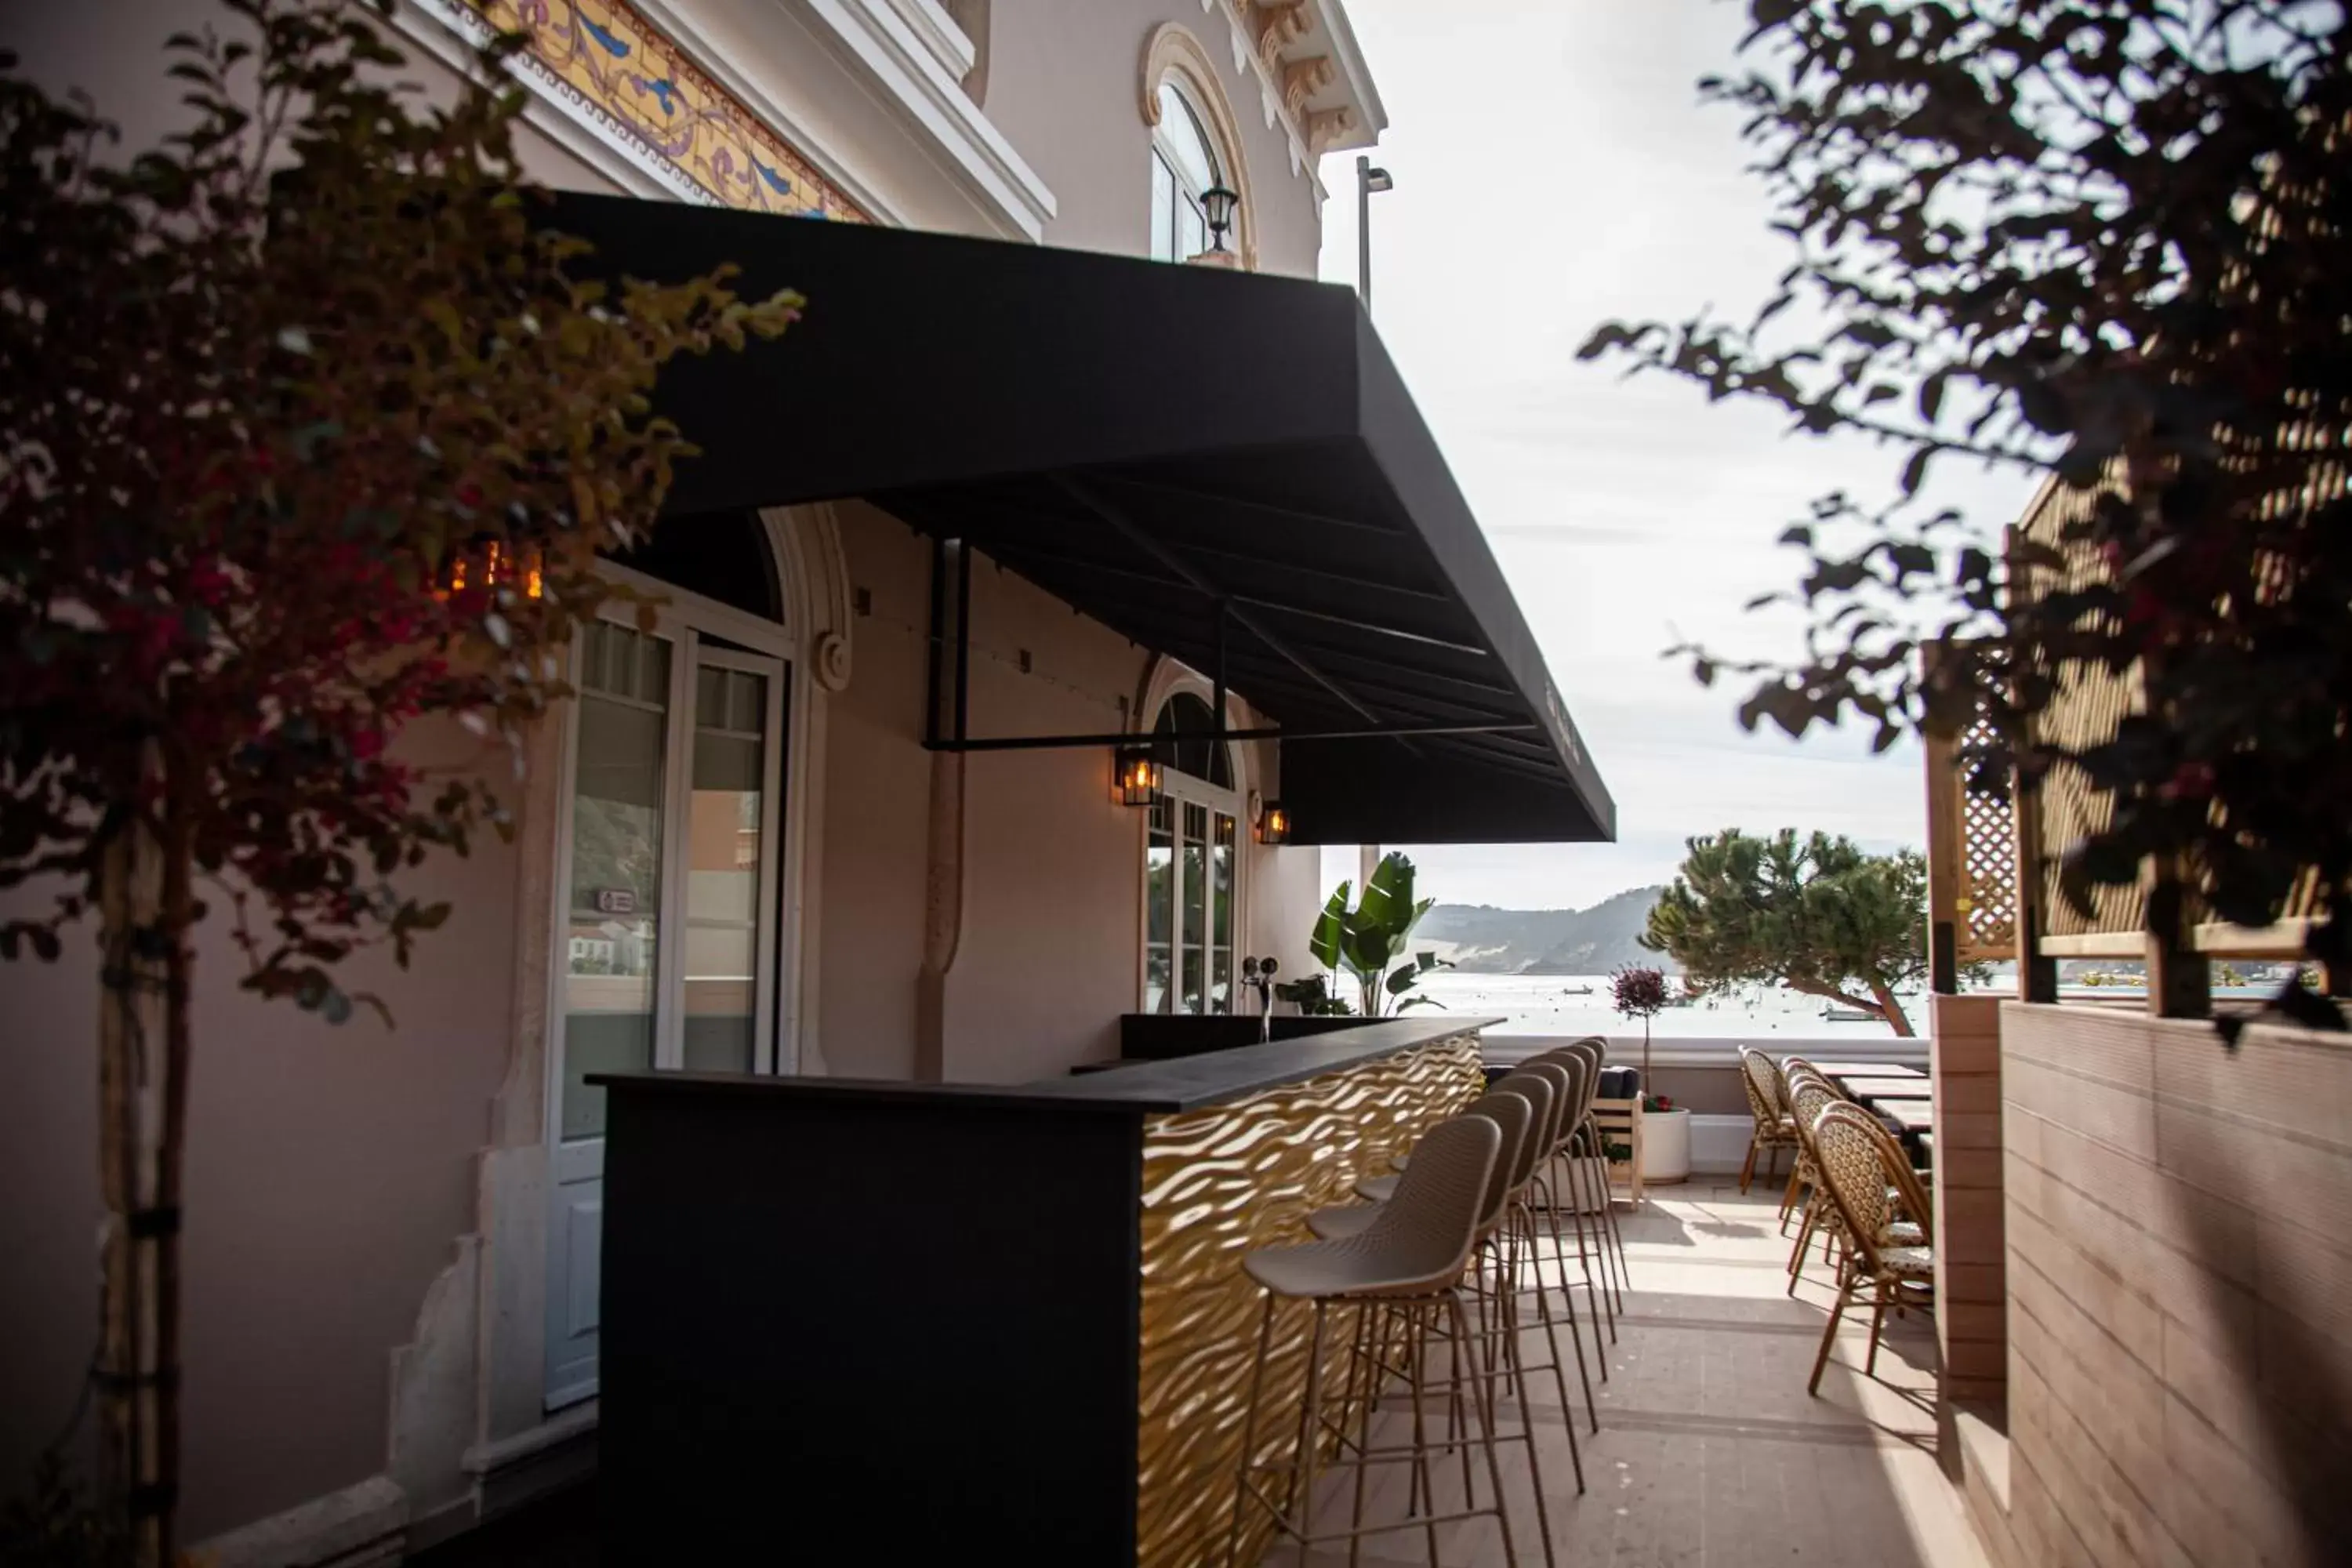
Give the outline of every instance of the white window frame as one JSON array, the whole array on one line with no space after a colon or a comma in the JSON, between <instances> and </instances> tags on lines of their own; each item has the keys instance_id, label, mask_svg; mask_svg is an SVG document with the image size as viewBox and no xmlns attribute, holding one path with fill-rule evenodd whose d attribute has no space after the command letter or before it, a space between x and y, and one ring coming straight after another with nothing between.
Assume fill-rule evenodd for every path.
<instances>
[{"instance_id":1,"label":"white window frame","mask_svg":"<svg viewBox=\"0 0 2352 1568\"><path fill-rule=\"evenodd\" d=\"M1228 917L1234 971L1228 977L1227 1013L1240 1013L1239 967L1245 952L1249 841L1254 829L1244 808L1247 794L1243 750L1228 741L1213 742L1223 748L1234 785L1229 789L1168 766L1161 769L1161 787L1171 810L1171 837L1180 865L1182 848L1182 808L1187 803L1204 806L1211 815L1206 848L1213 858L1215 815L1226 815L1234 823L1232 907ZM1139 1012L1155 1011L1150 1005L1150 811L1138 812L1141 820L1138 840L1139 891L1137 941L1137 1005ZM1169 995L1181 1001L1185 910L1180 895L1171 914ZM1162 710L1180 695L1196 696L1206 706L1210 697L1186 682L1168 690L1137 741L1165 741L1155 730ZM1208 1003L1214 988L1213 945L1203 941L1203 1000ZM1172 1016L1218 1016L1210 1011L1196 1015L1172 1005L1166 1010ZM1230 714L1220 721L1221 727L1231 727Z\"/></svg>"},{"instance_id":2,"label":"white window frame","mask_svg":"<svg viewBox=\"0 0 2352 1568\"><path fill-rule=\"evenodd\" d=\"M1170 249L1165 254L1154 246L1152 259L1180 263L1191 260L1192 256L1173 253L1181 247L1179 208L1189 207L1201 222L1202 239L1202 254L1213 247L1216 236L1209 224L1202 198L1207 189L1221 183L1233 189L1231 172L1222 166L1228 160L1212 126L1215 123L1177 72L1169 72L1156 89L1171 92L1179 100L1211 167L1211 184L1196 188L1185 174L1166 112L1154 126L1151 145L1151 172L1165 171L1171 185L1172 205L1168 214ZM1237 197L1227 243L1230 249L1241 250L1242 209ZM1160 215L1154 211L1150 232L1156 240ZM1157 205L1157 180L1152 180L1152 196Z\"/></svg>"}]
</instances>

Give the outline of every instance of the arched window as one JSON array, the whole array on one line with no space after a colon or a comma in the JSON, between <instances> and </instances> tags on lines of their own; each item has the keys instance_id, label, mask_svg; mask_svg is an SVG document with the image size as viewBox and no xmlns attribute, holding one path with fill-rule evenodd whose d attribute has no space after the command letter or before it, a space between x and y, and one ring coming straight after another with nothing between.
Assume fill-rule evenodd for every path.
<instances>
[{"instance_id":1,"label":"arched window","mask_svg":"<svg viewBox=\"0 0 2352 1568\"><path fill-rule=\"evenodd\" d=\"M1234 935L1240 927L1241 870L1238 828L1242 809L1230 743L1207 738L1222 727L1208 703L1191 692L1177 692L1163 704L1152 726L1162 764L1165 798L1152 807L1146 844L1143 1011L1156 1013L1217 1014L1234 1012Z\"/></svg>"},{"instance_id":2,"label":"arched window","mask_svg":"<svg viewBox=\"0 0 2352 1568\"><path fill-rule=\"evenodd\" d=\"M1152 228L1150 255L1157 259L1182 262L1211 248L1212 243L1202 197L1212 187L1234 185L1204 126L1204 118L1171 74L1157 88L1158 116L1151 154ZM1239 249L1238 233L1226 236L1227 248ZM1233 222L1239 227L1238 210Z\"/></svg>"}]
</instances>

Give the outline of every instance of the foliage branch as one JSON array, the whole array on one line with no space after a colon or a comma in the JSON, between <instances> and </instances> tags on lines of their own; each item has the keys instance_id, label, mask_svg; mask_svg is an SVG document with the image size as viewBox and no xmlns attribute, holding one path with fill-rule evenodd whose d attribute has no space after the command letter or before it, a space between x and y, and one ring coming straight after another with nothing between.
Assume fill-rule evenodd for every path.
<instances>
[{"instance_id":1,"label":"foliage branch","mask_svg":"<svg viewBox=\"0 0 2352 1568\"><path fill-rule=\"evenodd\" d=\"M1752 320L1605 324L1582 349L1784 409L1797 431L1870 434L1900 457L1900 499L1884 507L1833 492L1782 536L1809 561L1792 600L1810 613L1805 657L1783 667L1683 647L1702 683L1726 669L1759 678L1739 715L1797 734L1854 716L1886 747L1910 728L1957 735L1984 702L1998 737L1971 760L1985 788L2073 770L2113 801L2112 820L2057 852L2065 897L2087 912L2095 888L2177 878L2218 918L2256 927L2276 918L2307 868L2341 910L2352 882L2352 531L2342 464L2352 429L2352 182L2343 177L2352 109L2346 9L2339 0L1969 0L1911 5L1843 0L1748 0L1742 71L1700 83L1704 98L1738 108L1794 260ZM1986 527L1920 500L1931 468L1958 458L2042 476L2080 499L2061 528L1999 548ZM2112 736L2035 723L2087 672L2141 679L2147 700ZM2152 931L2186 917L2179 899L2148 900ZM2318 928L2315 952L2343 961L2341 921ZM1954 656L1923 669L1922 645L1949 641Z\"/></svg>"},{"instance_id":2,"label":"foliage branch","mask_svg":"<svg viewBox=\"0 0 2352 1568\"><path fill-rule=\"evenodd\" d=\"M447 909L415 896L407 878L433 854L510 827L499 784L520 772L526 732L567 694L562 645L615 590L595 574L596 555L642 540L688 446L648 400L665 363L779 334L797 315L795 296L739 300L720 274L670 287L587 279L583 246L551 230L512 144L523 94L500 64L520 40L499 39L446 108L425 103L379 29L390 0L222 0L223 26L173 38L171 75L185 86L186 129L126 160L91 104L54 97L0 64L0 954L57 958L65 927L96 912L101 939L100 1081L110 1209L100 1405L113 1504L130 1510L138 1561L168 1562L176 1447L177 1241L195 927L223 910L244 988L342 1022L355 1008L334 970L361 950L385 947L400 965Z\"/></svg>"},{"instance_id":3,"label":"foliage branch","mask_svg":"<svg viewBox=\"0 0 2352 1568\"><path fill-rule=\"evenodd\" d=\"M1815 833L1802 839L1790 828L1764 838L1728 829L1687 840L1685 862L1652 910L1642 945L1671 955L1682 967L1687 991L1772 984L1868 1014L1906 1038L1915 1033L1896 993L1923 983L1927 971L1925 940L1927 871L1923 857L1907 850L1886 856L1868 856L1848 838Z\"/></svg>"}]
</instances>

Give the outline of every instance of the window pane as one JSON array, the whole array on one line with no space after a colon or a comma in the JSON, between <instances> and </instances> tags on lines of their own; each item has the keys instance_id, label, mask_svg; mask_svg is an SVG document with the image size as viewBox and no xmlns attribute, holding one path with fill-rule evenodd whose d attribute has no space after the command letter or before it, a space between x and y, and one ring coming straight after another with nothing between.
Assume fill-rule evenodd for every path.
<instances>
[{"instance_id":1,"label":"window pane","mask_svg":"<svg viewBox=\"0 0 2352 1568\"><path fill-rule=\"evenodd\" d=\"M1197 1014L1206 1011L1203 984L1202 952L1210 925L1208 916L1209 880L1207 871L1209 813L1203 805L1187 803L1182 805L1182 926L1181 978L1183 1011Z\"/></svg>"},{"instance_id":2,"label":"window pane","mask_svg":"<svg viewBox=\"0 0 2352 1568\"><path fill-rule=\"evenodd\" d=\"M1233 816L1220 811L1214 814L1214 835L1211 851L1212 908L1209 927L1211 948L1211 1011L1220 1013L1234 1013L1233 936L1236 821Z\"/></svg>"},{"instance_id":3,"label":"window pane","mask_svg":"<svg viewBox=\"0 0 2352 1568\"><path fill-rule=\"evenodd\" d=\"M1151 159L1151 237L1150 254L1152 258L1164 260L1178 259L1174 253L1174 209L1176 203L1173 175L1163 155L1155 150Z\"/></svg>"},{"instance_id":4,"label":"window pane","mask_svg":"<svg viewBox=\"0 0 2352 1568\"><path fill-rule=\"evenodd\" d=\"M1173 998L1171 984L1171 949L1167 943L1155 943L1147 946L1144 1012L1157 1014L1171 1012Z\"/></svg>"},{"instance_id":5,"label":"window pane","mask_svg":"<svg viewBox=\"0 0 2352 1568\"><path fill-rule=\"evenodd\" d=\"M1159 89L1160 137L1183 184L1195 195L1218 183L1214 158L1206 136L1192 107L1172 81L1163 81Z\"/></svg>"},{"instance_id":6,"label":"window pane","mask_svg":"<svg viewBox=\"0 0 2352 1568\"><path fill-rule=\"evenodd\" d=\"M587 629L575 769L566 966L562 1137L597 1138L604 1130L604 1092L582 1081L591 1073L649 1068L653 1057L669 644L628 629L600 623Z\"/></svg>"},{"instance_id":7,"label":"window pane","mask_svg":"<svg viewBox=\"0 0 2352 1568\"><path fill-rule=\"evenodd\" d=\"M684 944L683 1066L689 1070L751 1071L755 1065L758 931L764 851L761 826L764 777L767 679L761 674L707 666L698 672L696 721L690 788Z\"/></svg>"},{"instance_id":8,"label":"window pane","mask_svg":"<svg viewBox=\"0 0 2352 1568\"><path fill-rule=\"evenodd\" d=\"M1171 829L1171 805L1164 800L1152 806L1147 849L1147 942L1164 945L1173 941L1175 900L1174 842Z\"/></svg>"},{"instance_id":9,"label":"window pane","mask_svg":"<svg viewBox=\"0 0 2352 1568\"><path fill-rule=\"evenodd\" d=\"M1198 208L1187 198L1178 203L1178 233L1175 260L1188 260L1207 249L1205 223Z\"/></svg>"},{"instance_id":10,"label":"window pane","mask_svg":"<svg viewBox=\"0 0 2352 1568\"><path fill-rule=\"evenodd\" d=\"M1213 915L1209 928L1213 944L1228 947L1232 942L1232 909L1234 895L1234 819L1223 812L1216 815L1217 835L1213 849Z\"/></svg>"}]
</instances>

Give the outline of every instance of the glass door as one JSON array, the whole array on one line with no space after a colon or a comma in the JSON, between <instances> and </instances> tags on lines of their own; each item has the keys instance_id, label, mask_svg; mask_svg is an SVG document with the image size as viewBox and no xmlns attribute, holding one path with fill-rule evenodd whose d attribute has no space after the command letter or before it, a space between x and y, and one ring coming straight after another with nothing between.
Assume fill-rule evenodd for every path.
<instances>
[{"instance_id":1,"label":"glass door","mask_svg":"<svg viewBox=\"0 0 2352 1568\"><path fill-rule=\"evenodd\" d=\"M1168 796L1152 806L1146 849L1144 1011L1155 1013L1231 1013L1234 1009L1234 932L1237 898L1236 816L1222 791L1171 772L1165 775Z\"/></svg>"},{"instance_id":2,"label":"glass door","mask_svg":"<svg viewBox=\"0 0 2352 1568\"><path fill-rule=\"evenodd\" d=\"M704 646L698 649L684 847L687 864L683 893L677 1065L689 1071L774 1071L774 846L777 830L782 661L737 650Z\"/></svg>"},{"instance_id":3,"label":"glass door","mask_svg":"<svg viewBox=\"0 0 2352 1568\"><path fill-rule=\"evenodd\" d=\"M547 1402L551 1408L594 1394L597 1368L605 1092L585 1081L593 1073L647 1069L774 1071L777 921L784 665L781 659L708 640L690 626L647 631L601 621L584 629L578 656L578 696L570 790L551 1112L555 1124L549 1250Z\"/></svg>"}]
</instances>

